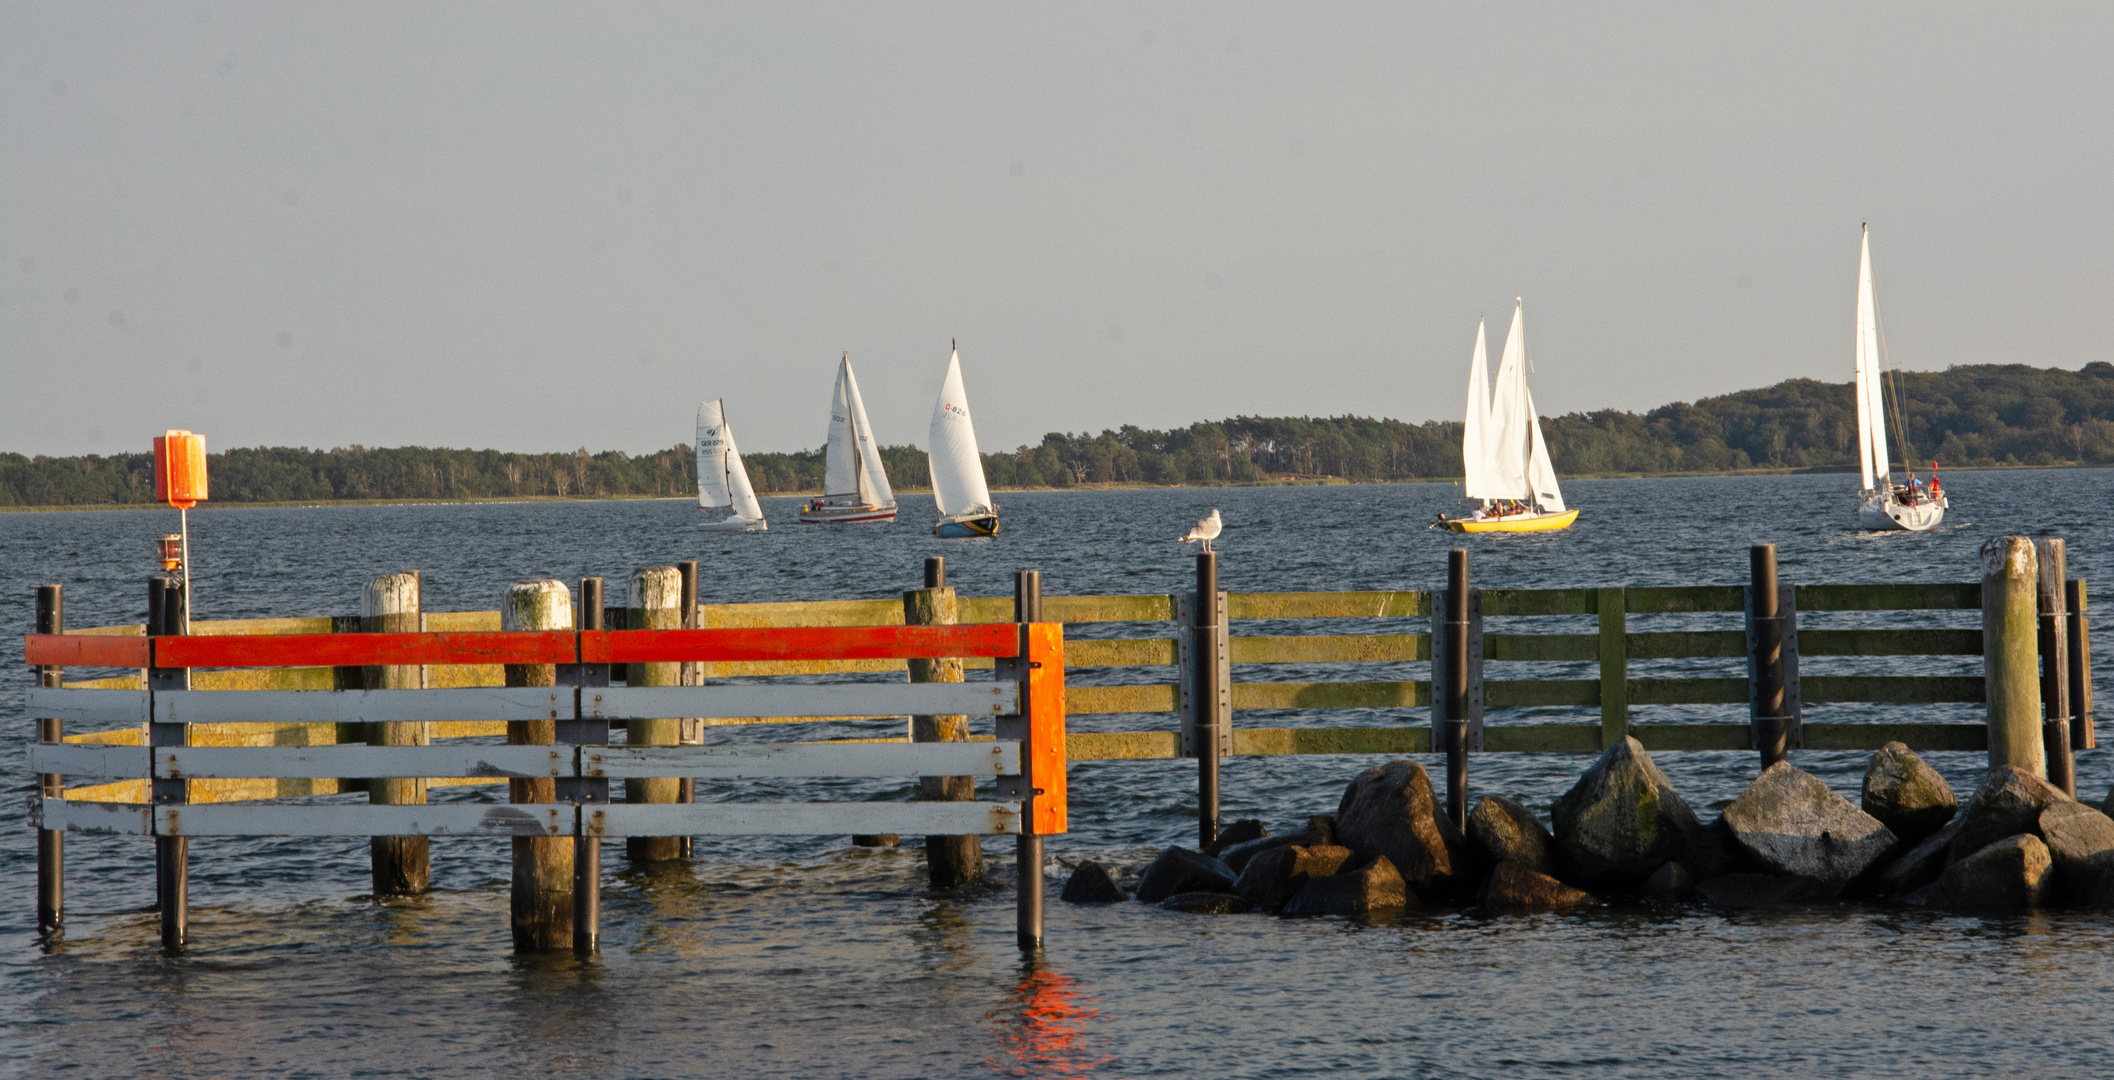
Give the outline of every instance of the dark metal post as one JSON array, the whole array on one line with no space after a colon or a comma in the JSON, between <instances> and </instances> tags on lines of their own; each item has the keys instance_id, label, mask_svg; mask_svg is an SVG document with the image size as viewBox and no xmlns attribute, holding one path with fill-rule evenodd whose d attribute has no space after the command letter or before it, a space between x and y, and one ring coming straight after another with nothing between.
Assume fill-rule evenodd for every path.
<instances>
[{"instance_id":1,"label":"dark metal post","mask_svg":"<svg viewBox=\"0 0 2114 1080\"><path fill-rule=\"evenodd\" d=\"M38 928L41 935L56 935L63 926L64 833L55 829L39 828L38 833ZM35 603L35 627L38 634L63 634L63 585L49 584L37 588ZM63 721L55 718L39 718L39 741L48 744L63 743ZM43 774L40 779L42 795L48 799L63 798L63 777L59 774ZM62 667L45 665L38 668L39 686L58 688L62 683Z\"/></svg>"},{"instance_id":2,"label":"dark metal post","mask_svg":"<svg viewBox=\"0 0 2114 1080\"><path fill-rule=\"evenodd\" d=\"M925 559L924 568L924 587L929 589L945 587L946 583L945 560L943 556L929 556Z\"/></svg>"},{"instance_id":3,"label":"dark metal post","mask_svg":"<svg viewBox=\"0 0 2114 1080\"><path fill-rule=\"evenodd\" d=\"M2086 614L2087 592L2085 579L2069 579L2066 584L2067 662L2071 724L2071 747L2073 751L2096 748L2088 623Z\"/></svg>"},{"instance_id":4,"label":"dark metal post","mask_svg":"<svg viewBox=\"0 0 2114 1080\"><path fill-rule=\"evenodd\" d=\"M1754 629L1754 654L1752 662L1754 684L1754 712L1751 718L1762 769L1788 758L1788 718L1785 712L1785 670L1783 662L1783 630L1780 615L1780 598L1776 554L1773 543L1754 543L1750 551L1750 614Z\"/></svg>"},{"instance_id":5,"label":"dark metal post","mask_svg":"<svg viewBox=\"0 0 2114 1080\"><path fill-rule=\"evenodd\" d=\"M2065 608L2066 544L2060 537L2037 541L2036 605L2038 618L2038 649L2041 665L2041 695L2044 709L2042 735L2049 782L2074 798L2076 794L2067 652L2067 620Z\"/></svg>"},{"instance_id":6,"label":"dark metal post","mask_svg":"<svg viewBox=\"0 0 2114 1080\"><path fill-rule=\"evenodd\" d=\"M1199 552L1196 557L1196 584L1193 658L1195 707L1192 711L1198 771L1198 814L1199 850L1208 850L1216 843L1220 805L1219 732L1216 637L1218 622L1218 570L1215 552Z\"/></svg>"},{"instance_id":7,"label":"dark metal post","mask_svg":"<svg viewBox=\"0 0 2114 1080\"><path fill-rule=\"evenodd\" d=\"M185 946L187 933L188 850L186 836L156 836L157 895L162 946L166 953L180 953ZM150 636L181 636L188 624L187 599L181 579L162 577L150 581ZM187 780L154 778L151 782L151 799L156 806L187 803ZM151 668L148 679L150 690L187 690L191 684L189 668ZM186 745L186 724L149 722L149 745L155 747L180 747Z\"/></svg>"},{"instance_id":8,"label":"dark metal post","mask_svg":"<svg viewBox=\"0 0 2114 1080\"><path fill-rule=\"evenodd\" d=\"M699 629L698 561L686 560L677 564L681 578L682 628L687 629ZM695 803L695 777L679 778L677 802L684 804ZM679 681L684 685L701 685L701 667L697 662L683 664L683 676ZM686 835L680 838L680 855L687 860L692 856L695 837ZM689 742L691 732L686 730L679 734L678 742ZM695 727L686 721L685 728Z\"/></svg>"},{"instance_id":9,"label":"dark metal post","mask_svg":"<svg viewBox=\"0 0 2114 1080\"><path fill-rule=\"evenodd\" d=\"M1449 576L1446 597L1446 655L1443 661L1447 666L1444 735L1444 751L1446 755L1448 813L1457 827L1465 828L1468 809L1467 731L1468 727L1469 629L1469 551L1463 547L1449 552Z\"/></svg>"},{"instance_id":10,"label":"dark metal post","mask_svg":"<svg viewBox=\"0 0 2114 1080\"><path fill-rule=\"evenodd\" d=\"M573 949L577 955L590 955L597 951L599 934L599 892L601 837L584 829L574 838L573 883ZM578 628L584 632L604 629L603 578L586 576L580 583ZM567 795L582 805L583 825L595 812L591 807L610 803L608 780L577 779L569 794L561 789L561 798ZM576 720L569 733L571 738L558 741L592 745L608 744L609 722ZM605 687L609 685L609 665L583 665L579 665L579 684L584 687Z\"/></svg>"},{"instance_id":11,"label":"dark metal post","mask_svg":"<svg viewBox=\"0 0 2114 1080\"><path fill-rule=\"evenodd\" d=\"M1032 953L1041 950L1044 934L1044 839L1024 829L1017 839L1017 944L1022 951ZM1020 571L1016 578L1016 622L1024 624L1042 621L1039 571ZM1026 690L1026 656L1022 655L1017 661L1021 666L1023 695Z\"/></svg>"}]
</instances>

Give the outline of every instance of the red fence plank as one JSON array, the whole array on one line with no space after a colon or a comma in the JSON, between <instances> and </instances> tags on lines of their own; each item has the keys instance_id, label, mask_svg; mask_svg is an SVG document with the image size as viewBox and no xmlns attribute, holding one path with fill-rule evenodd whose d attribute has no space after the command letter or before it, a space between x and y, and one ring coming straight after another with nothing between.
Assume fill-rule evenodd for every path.
<instances>
[{"instance_id":1,"label":"red fence plank","mask_svg":"<svg viewBox=\"0 0 2114 1080\"><path fill-rule=\"evenodd\" d=\"M575 634L570 631L524 631L520 632L443 632L437 633L220 636L178 636L154 638L154 666L177 668L216 667L281 667L448 664L464 665L572 663L575 655Z\"/></svg>"},{"instance_id":2,"label":"red fence plank","mask_svg":"<svg viewBox=\"0 0 2114 1080\"><path fill-rule=\"evenodd\" d=\"M25 636L25 662L34 665L45 665L140 668L148 666L148 639L135 636L75 635L53 635L33 634Z\"/></svg>"},{"instance_id":3,"label":"red fence plank","mask_svg":"<svg viewBox=\"0 0 2114 1080\"><path fill-rule=\"evenodd\" d=\"M1029 831L1039 835L1058 835L1068 831L1068 782L1067 775L1065 678L1062 625L1045 623L1022 627L1030 667L1023 695L1029 699L1022 704L1030 719L1030 730L1023 770L1036 792L1028 801Z\"/></svg>"},{"instance_id":4,"label":"red fence plank","mask_svg":"<svg viewBox=\"0 0 2114 1080\"><path fill-rule=\"evenodd\" d=\"M703 661L997 657L1017 655L1019 645L1016 628L1008 623L952 626L887 626L816 628L590 631L580 633L582 663L611 663Z\"/></svg>"}]
</instances>

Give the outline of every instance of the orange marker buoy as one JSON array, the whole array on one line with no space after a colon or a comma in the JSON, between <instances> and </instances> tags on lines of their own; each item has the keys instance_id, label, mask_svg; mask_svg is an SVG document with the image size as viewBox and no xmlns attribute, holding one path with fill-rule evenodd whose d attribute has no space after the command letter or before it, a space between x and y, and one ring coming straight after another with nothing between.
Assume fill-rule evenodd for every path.
<instances>
[{"instance_id":1,"label":"orange marker buoy","mask_svg":"<svg viewBox=\"0 0 2114 1080\"><path fill-rule=\"evenodd\" d=\"M195 599L191 592L187 510L208 497L207 459L204 435L172 429L153 439L155 492L158 499L180 510L179 556L184 588L183 624L181 632L187 634ZM169 554L165 542L159 551L165 568L175 569L169 565Z\"/></svg>"}]
</instances>

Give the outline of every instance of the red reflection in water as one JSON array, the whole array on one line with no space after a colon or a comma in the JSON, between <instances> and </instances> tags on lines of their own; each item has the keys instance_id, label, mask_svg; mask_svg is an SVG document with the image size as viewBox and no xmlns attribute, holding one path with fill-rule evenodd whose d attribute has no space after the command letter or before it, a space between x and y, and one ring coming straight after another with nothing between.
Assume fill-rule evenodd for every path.
<instances>
[{"instance_id":1,"label":"red reflection in water","mask_svg":"<svg viewBox=\"0 0 2114 1080\"><path fill-rule=\"evenodd\" d=\"M1113 1056L1102 1052L1099 1040L1089 1040L1084 1024L1100 1017L1096 999L1079 993L1076 981L1039 963L1028 966L1019 985L1014 989L1006 1009L990 1014L996 1025L999 1052L986 1063L1000 1074L1022 1076L1088 1076L1113 1062Z\"/></svg>"}]
</instances>

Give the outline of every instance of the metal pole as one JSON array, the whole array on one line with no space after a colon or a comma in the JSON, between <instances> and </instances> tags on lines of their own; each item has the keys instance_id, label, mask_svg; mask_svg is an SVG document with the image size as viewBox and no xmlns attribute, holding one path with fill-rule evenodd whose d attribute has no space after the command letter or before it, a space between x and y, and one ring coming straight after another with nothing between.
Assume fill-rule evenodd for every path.
<instances>
[{"instance_id":1,"label":"metal pole","mask_svg":"<svg viewBox=\"0 0 2114 1080\"><path fill-rule=\"evenodd\" d=\"M576 954L586 956L597 952L599 936L599 890L601 837L583 832L574 838L573 927L572 945ZM595 576L581 579L579 629L583 631L603 630L603 579ZM583 805L583 817L592 812L587 807L609 803L608 780L595 781L582 779L574 794ZM585 664L580 668L582 685L608 686L607 666L595 665L593 670ZM598 733L600 743L608 743L607 721L601 721ZM585 742L591 736L575 727L574 735Z\"/></svg>"},{"instance_id":2,"label":"metal pole","mask_svg":"<svg viewBox=\"0 0 2114 1080\"><path fill-rule=\"evenodd\" d=\"M1788 718L1785 714L1785 675L1776 552L1773 543L1754 543L1750 550L1750 615L1754 630L1754 713L1751 720L1762 769L1788 758Z\"/></svg>"},{"instance_id":3,"label":"metal pole","mask_svg":"<svg viewBox=\"0 0 2114 1080\"><path fill-rule=\"evenodd\" d=\"M1040 952L1044 937L1044 839L1024 829L1017 840L1017 944L1024 953ZM1016 578L1016 622L1024 624L1041 621L1041 596L1039 571L1020 571ZM1019 657L1024 694L1026 689L1027 656Z\"/></svg>"},{"instance_id":4,"label":"metal pole","mask_svg":"<svg viewBox=\"0 0 2114 1080\"><path fill-rule=\"evenodd\" d=\"M2066 646L2071 724L2071 747L2073 751L2096 748L2088 623L2086 615L2087 595L2085 579L2077 578L2066 582L2067 639Z\"/></svg>"},{"instance_id":5,"label":"metal pole","mask_svg":"<svg viewBox=\"0 0 2114 1080\"><path fill-rule=\"evenodd\" d=\"M1199 850L1207 850L1216 843L1220 808L1220 784L1217 700L1219 696L1216 633L1219 620L1217 607L1219 594L1216 552L1199 552L1196 557L1196 586L1193 657L1195 706L1192 711L1198 770L1198 816Z\"/></svg>"},{"instance_id":6,"label":"metal pole","mask_svg":"<svg viewBox=\"0 0 2114 1080\"><path fill-rule=\"evenodd\" d=\"M188 865L187 837L180 836L156 836L157 895L161 942L165 953L181 953L187 937ZM150 615L159 617L149 622L149 633L155 636L181 636L188 625L186 595L181 581L164 577L153 579L150 588ZM185 779L152 779L150 796L156 806L186 804L188 791ZM149 744L156 747L181 747L186 745L186 724L149 722ZM191 672L178 668L152 668L148 682L151 690L188 690Z\"/></svg>"},{"instance_id":7,"label":"metal pole","mask_svg":"<svg viewBox=\"0 0 2114 1080\"><path fill-rule=\"evenodd\" d=\"M187 508L179 508L182 558L182 583L185 602L181 616L180 629L172 630L174 634L188 635L190 628L189 596L191 589L191 563L188 546L188 527Z\"/></svg>"},{"instance_id":8,"label":"metal pole","mask_svg":"<svg viewBox=\"0 0 2114 1080\"><path fill-rule=\"evenodd\" d=\"M1448 813L1457 827L1465 828L1468 806L1467 746L1468 710L1469 551L1463 547L1449 552L1449 579L1446 597L1447 611L1446 657L1447 675L1444 733L1447 773Z\"/></svg>"},{"instance_id":9,"label":"metal pole","mask_svg":"<svg viewBox=\"0 0 2114 1080\"><path fill-rule=\"evenodd\" d=\"M2076 782L2072 740L2065 601L2066 544L2060 537L2037 540L2038 574L2036 585L2036 603L2038 618L2038 647L2041 669L2041 689L2044 711L2042 730L2049 782L2075 798Z\"/></svg>"},{"instance_id":10,"label":"metal pole","mask_svg":"<svg viewBox=\"0 0 2114 1080\"><path fill-rule=\"evenodd\" d=\"M929 589L945 587L946 583L945 558L941 556L929 556L925 559L924 568L924 587Z\"/></svg>"},{"instance_id":11,"label":"metal pole","mask_svg":"<svg viewBox=\"0 0 2114 1080\"><path fill-rule=\"evenodd\" d=\"M698 561L686 560L677 564L681 575L682 627L686 629L699 629L699 616ZM681 777L679 781L677 802L685 805L695 803L695 777ZM684 685L700 685L702 680L701 666L695 662L683 664L682 677L679 681ZM695 836L685 835L680 838L680 856L686 860L692 857ZM690 732L695 729L701 742L701 729L684 720L684 730L678 734L678 743L690 742Z\"/></svg>"},{"instance_id":12,"label":"metal pole","mask_svg":"<svg viewBox=\"0 0 2114 1080\"><path fill-rule=\"evenodd\" d=\"M64 833L55 829L38 829L38 927L41 935L56 936L63 926ZM63 585L49 584L37 588L35 603L35 627L38 634L63 634ZM49 744L63 743L63 721L55 718L42 718L38 720L40 741ZM58 774L45 774L40 778L42 795L47 799L63 798L63 777ZM47 665L38 667L39 686L57 687L62 684L62 667Z\"/></svg>"}]
</instances>

